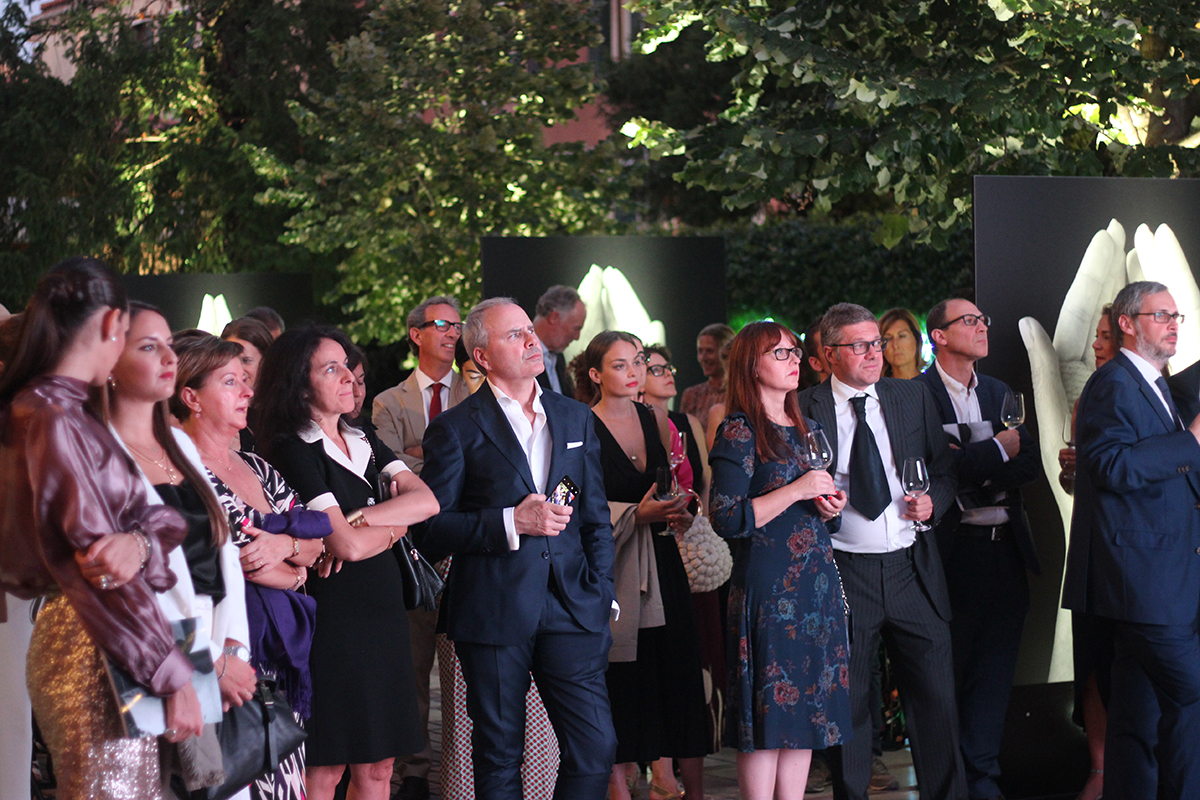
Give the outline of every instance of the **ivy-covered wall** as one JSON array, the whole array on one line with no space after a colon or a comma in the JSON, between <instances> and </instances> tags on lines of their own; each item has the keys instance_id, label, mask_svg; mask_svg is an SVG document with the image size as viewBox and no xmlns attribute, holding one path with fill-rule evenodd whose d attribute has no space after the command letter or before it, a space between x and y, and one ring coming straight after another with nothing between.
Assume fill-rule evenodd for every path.
<instances>
[{"instance_id":1,"label":"ivy-covered wall","mask_svg":"<svg viewBox=\"0 0 1200 800\"><path fill-rule=\"evenodd\" d=\"M726 281L730 323L736 328L748 321L770 317L800 331L832 304L849 301L860 304L879 314L895 306L907 307L923 319L931 306L951 295L971 295L974 287L973 241L969 228L954 232L945 251L906 241L890 250L876 243L874 229L869 226L828 225L791 220L759 226L747 225L719 230L725 237L727 264Z\"/></svg>"}]
</instances>

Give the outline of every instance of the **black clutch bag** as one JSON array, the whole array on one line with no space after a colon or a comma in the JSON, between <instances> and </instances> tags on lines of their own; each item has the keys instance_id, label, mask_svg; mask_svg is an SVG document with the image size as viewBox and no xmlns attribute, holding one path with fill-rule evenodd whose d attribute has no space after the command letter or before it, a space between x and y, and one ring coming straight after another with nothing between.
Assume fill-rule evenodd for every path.
<instances>
[{"instance_id":1,"label":"black clutch bag","mask_svg":"<svg viewBox=\"0 0 1200 800\"><path fill-rule=\"evenodd\" d=\"M225 713L217 731L226 779L222 785L207 789L208 800L224 800L240 791L258 777L274 771L280 762L298 749L307 735L294 716L283 696L275 693L275 681L260 678L255 695L241 706L233 706Z\"/></svg>"},{"instance_id":2,"label":"black clutch bag","mask_svg":"<svg viewBox=\"0 0 1200 800\"><path fill-rule=\"evenodd\" d=\"M404 535L400 539L400 552L396 553L402 576L405 608L412 610L419 607L431 612L436 608L437 598L444 588L444 581L433 567L412 544L408 536Z\"/></svg>"}]
</instances>

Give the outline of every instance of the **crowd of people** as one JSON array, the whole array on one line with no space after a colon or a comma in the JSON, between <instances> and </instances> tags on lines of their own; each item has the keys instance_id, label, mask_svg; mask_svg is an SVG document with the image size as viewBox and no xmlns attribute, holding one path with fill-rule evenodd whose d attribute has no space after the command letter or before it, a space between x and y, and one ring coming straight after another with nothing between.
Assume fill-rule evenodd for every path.
<instances>
[{"instance_id":1,"label":"crowd of people","mask_svg":"<svg viewBox=\"0 0 1200 800\"><path fill-rule=\"evenodd\" d=\"M912 311L834 304L801 337L777 322L705 326L695 342L705 381L677 395L671 350L623 331L599 332L570 363L563 352L579 338L588 310L574 289L552 286L529 315L511 298L488 298L463 317L455 297L428 297L405 320L417 368L366 408L366 355L338 328L308 324L288 329L271 309L256 309L221 333L172 329L159 309L127 298L119 278L99 260L73 257L49 270L23 312L0 322L0 515L0 706L0 798L28 797L32 716L51 754L60 798L181 798L218 780L196 778L219 733L195 686L201 668L176 630L187 619L211 661L222 712L252 701L266 679L285 697L307 741L235 796L330 800L347 781L349 798L419 800L431 796L430 683L436 655L442 687L441 797L629 800L647 777L650 799L704 798L703 758L725 745L737 749L740 793L749 800L796 800L817 780L845 799L896 786L880 759L881 653L895 678L922 798L1000 798L1000 738L1038 559L1020 491L1042 474L1034 438L1003 411L1010 388L975 368L988 353L989 318L967 299L946 299L928 312L925 326L935 359L926 365L922 326ZM1097 371L1081 396L1060 477L1077 495L1063 600L1075 613L1078 699L1094 766L1080 798L1199 797L1200 646L1197 636L1200 470L1200 365L1163 380L1181 317L1165 286L1141 282L1122 289L1096 330ZM695 585L680 553L682 537L707 530L728 541L733 572L720 589ZM107 675L118 669L163 705L161 736L128 737ZM409 539L446 581L437 609L407 609L404 601Z\"/></svg>"}]
</instances>

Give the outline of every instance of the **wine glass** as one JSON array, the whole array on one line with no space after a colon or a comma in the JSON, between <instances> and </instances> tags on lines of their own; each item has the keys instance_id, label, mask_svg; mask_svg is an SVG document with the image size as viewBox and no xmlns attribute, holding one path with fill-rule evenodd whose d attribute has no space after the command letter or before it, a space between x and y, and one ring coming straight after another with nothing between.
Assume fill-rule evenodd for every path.
<instances>
[{"instance_id":1,"label":"wine glass","mask_svg":"<svg viewBox=\"0 0 1200 800\"><path fill-rule=\"evenodd\" d=\"M668 458L673 478L673 490L675 495L680 495L680 490L678 479L678 469L687 459L687 435L677 430L670 430L670 449L668 453Z\"/></svg>"},{"instance_id":2,"label":"wine glass","mask_svg":"<svg viewBox=\"0 0 1200 800\"><path fill-rule=\"evenodd\" d=\"M1061 467L1058 478L1061 487L1068 494L1073 495L1075 486L1075 466L1069 468ZM1066 447L1073 451L1076 447L1073 415L1067 415L1063 426L1062 437Z\"/></svg>"},{"instance_id":3,"label":"wine glass","mask_svg":"<svg viewBox=\"0 0 1200 800\"><path fill-rule=\"evenodd\" d=\"M1004 399L1001 414L1001 420L1007 429L1014 429L1025 422L1025 413L1024 398L1022 392L1007 392Z\"/></svg>"},{"instance_id":4,"label":"wine glass","mask_svg":"<svg viewBox=\"0 0 1200 800\"><path fill-rule=\"evenodd\" d=\"M827 438L823 430L814 430L808 432L805 437L807 465L813 470L826 468L833 462L833 455Z\"/></svg>"},{"instance_id":5,"label":"wine glass","mask_svg":"<svg viewBox=\"0 0 1200 800\"><path fill-rule=\"evenodd\" d=\"M906 458L903 467L901 479L902 487L906 495L910 497L919 497L927 493L930 487L930 481L926 465L923 458L917 457ZM914 520L914 531L931 531L931 526L921 520Z\"/></svg>"}]
</instances>

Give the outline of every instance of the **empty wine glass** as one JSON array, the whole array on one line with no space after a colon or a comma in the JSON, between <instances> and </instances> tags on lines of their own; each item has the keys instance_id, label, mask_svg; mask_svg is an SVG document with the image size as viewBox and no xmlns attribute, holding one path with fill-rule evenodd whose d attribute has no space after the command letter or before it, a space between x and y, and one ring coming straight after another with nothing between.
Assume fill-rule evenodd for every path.
<instances>
[{"instance_id":1,"label":"empty wine glass","mask_svg":"<svg viewBox=\"0 0 1200 800\"><path fill-rule=\"evenodd\" d=\"M1007 429L1014 429L1025 422L1025 410L1023 394L1019 392L1007 392L1004 399L1001 414L1001 420Z\"/></svg>"},{"instance_id":2,"label":"empty wine glass","mask_svg":"<svg viewBox=\"0 0 1200 800\"><path fill-rule=\"evenodd\" d=\"M832 463L833 455L827 438L823 430L814 430L808 432L805 437L805 449L808 466L812 469L825 469Z\"/></svg>"},{"instance_id":3,"label":"empty wine glass","mask_svg":"<svg viewBox=\"0 0 1200 800\"><path fill-rule=\"evenodd\" d=\"M902 487L906 495L910 497L919 497L926 494L930 487L930 480L924 460L918 456L905 459L901 477ZM931 531L931 526L921 520L914 520L914 531Z\"/></svg>"},{"instance_id":4,"label":"empty wine glass","mask_svg":"<svg viewBox=\"0 0 1200 800\"><path fill-rule=\"evenodd\" d=\"M678 480L678 469L687 459L687 434L673 429L670 432L670 450L668 454L668 459L673 477L673 488L675 496L680 494L680 488Z\"/></svg>"}]
</instances>

